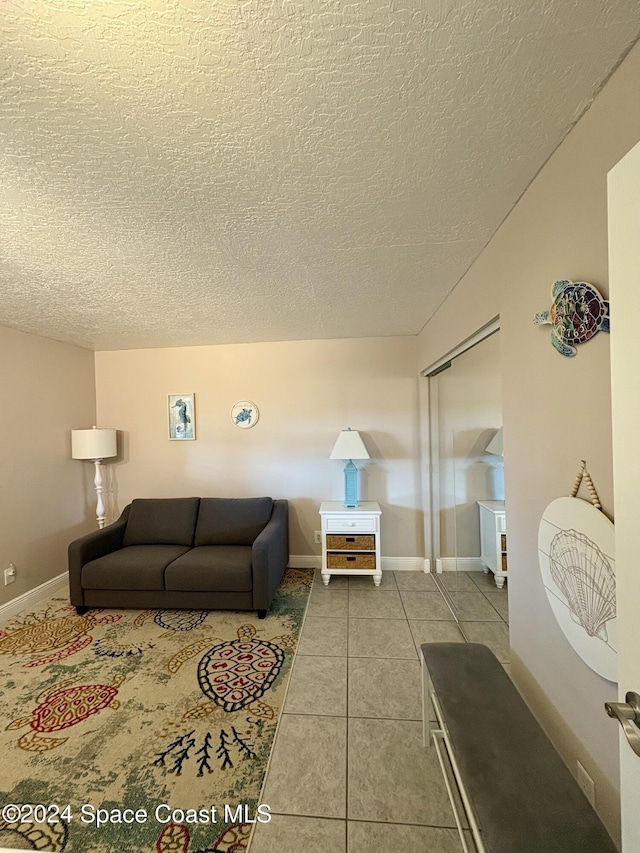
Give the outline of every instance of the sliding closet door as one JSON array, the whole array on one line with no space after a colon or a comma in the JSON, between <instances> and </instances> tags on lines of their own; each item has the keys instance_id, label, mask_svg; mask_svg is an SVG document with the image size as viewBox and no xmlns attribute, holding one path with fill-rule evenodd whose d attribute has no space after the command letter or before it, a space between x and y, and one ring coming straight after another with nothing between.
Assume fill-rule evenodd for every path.
<instances>
[{"instance_id":1,"label":"sliding closet door","mask_svg":"<svg viewBox=\"0 0 640 853\"><path fill-rule=\"evenodd\" d=\"M433 515L432 527L437 580L454 613L458 613L462 592L477 590L469 573L483 570L480 557L480 530L478 501L504 500L504 477L502 457L486 452L486 447L502 425L500 373L499 331L454 358L429 377L431 406L432 476Z\"/></svg>"}]
</instances>

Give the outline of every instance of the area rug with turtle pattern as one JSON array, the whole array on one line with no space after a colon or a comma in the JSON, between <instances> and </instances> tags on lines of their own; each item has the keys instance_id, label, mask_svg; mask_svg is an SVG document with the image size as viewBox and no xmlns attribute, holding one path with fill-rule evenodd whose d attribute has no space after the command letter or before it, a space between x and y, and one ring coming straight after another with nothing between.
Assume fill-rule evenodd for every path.
<instances>
[{"instance_id":1,"label":"area rug with turtle pattern","mask_svg":"<svg viewBox=\"0 0 640 853\"><path fill-rule=\"evenodd\" d=\"M287 569L266 619L238 611L93 609L79 617L63 595L52 598L0 627L0 848L107 853L207 853L247 851L252 826L270 819L268 804L260 803L260 794L312 583L313 570Z\"/></svg>"}]
</instances>

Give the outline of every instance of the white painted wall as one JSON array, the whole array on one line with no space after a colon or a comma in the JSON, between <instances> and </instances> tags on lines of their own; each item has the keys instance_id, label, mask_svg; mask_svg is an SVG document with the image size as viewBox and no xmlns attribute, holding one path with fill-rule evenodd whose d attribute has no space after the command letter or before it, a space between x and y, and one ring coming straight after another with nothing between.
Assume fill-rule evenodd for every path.
<instances>
[{"instance_id":1,"label":"white painted wall","mask_svg":"<svg viewBox=\"0 0 640 853\"><path fill-rule=\"evenodd\" d=\"M88 350L0 326L0 397L3 403L3 439L0 443L0 604L5 603L67 570L67 545L73 539L89 531L95 523L95 505L90 465L70 459L70 429L91 427L95 421L94 354ZM4 587L2 574L10 561L17 567L16 583Z\"/></svg>"},{"instance_id":2,"label":"white painted wall","mask_svg":"<svg viewBox=\"0 0 640 853\"><path fill-rule=\"evenodd\" d=\"M314 544L314 530L320 530L319 507L322 501L344 498L343 462L328 459L340 429L350 427L360 430L372 459L359 463L362 500L377 500L382 506L382 554L403 557L424 556L420 499L420 472L418 444L416 337L289 342L104 352L96 353L97 408L101 423L125 431L125 459L114 467L120 510L134 497L184 495L285 497L290 500L291 554L320 555L320 546ZM167 393L196 392L197 441L183 442L167 440ZM260 409L260 419L253 429L240 430L231 422L230 409L237 400L252 400Z\"/></svg>"}]
</instances>

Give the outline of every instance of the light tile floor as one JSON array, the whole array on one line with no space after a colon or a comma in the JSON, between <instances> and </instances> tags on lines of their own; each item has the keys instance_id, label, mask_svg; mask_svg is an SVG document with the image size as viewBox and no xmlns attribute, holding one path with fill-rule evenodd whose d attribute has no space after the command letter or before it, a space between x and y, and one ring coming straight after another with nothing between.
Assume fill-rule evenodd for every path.
<instances>
[{"instance_id":1,"label":"light tile floor","mask_svg":"<svg viewBox=\"0 0 640 853\"><path fill-rule=\"evenodd\" d=\"M274 817L269 823L256 825L249 853L376 853L380 851L416 850L426 853L459 853L460 842L434 750L422 747L420 645L425 642L465 641L431 576L422 573L386 571L379 589L374 588L370 577L332 577L329 587L324 587L317 571L262 798ZM461 621L468 641L486 643L507 667L509 654L507 589L497 590L491 574L460 572L457 579Z\"/></svg>"}]
</instances>

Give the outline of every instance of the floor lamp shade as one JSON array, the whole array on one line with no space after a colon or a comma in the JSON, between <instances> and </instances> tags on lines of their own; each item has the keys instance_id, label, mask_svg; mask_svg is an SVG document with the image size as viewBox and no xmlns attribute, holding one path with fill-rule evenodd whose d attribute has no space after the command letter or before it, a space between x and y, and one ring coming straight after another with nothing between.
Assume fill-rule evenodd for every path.
<instances>
[{"instance_id":1,"label":"floor lamp shade","mask_svg":"<svg viewBox=\"0 0 640 853\"><path fill-rule=\"evenodd\" d=\"M95 427L93 429L71 430L72 458L90 460L110 458L117 455L117 431L113 429L99 429Z\"/></svg>"},{"instance_id":2,"label":"floor lamp shade","mask_svg":"<svg viewBox=\"0 0 640 853\"><path fill-rule=\"evenodd\" d=\"M340 432L330 455L330 459L348 460L344 470L345 494L344 507L358 507L357 480L357 469L352 460L357 459L366 459L370 458L359 432L349 428Z\"/></svg>"}]
</instances>

